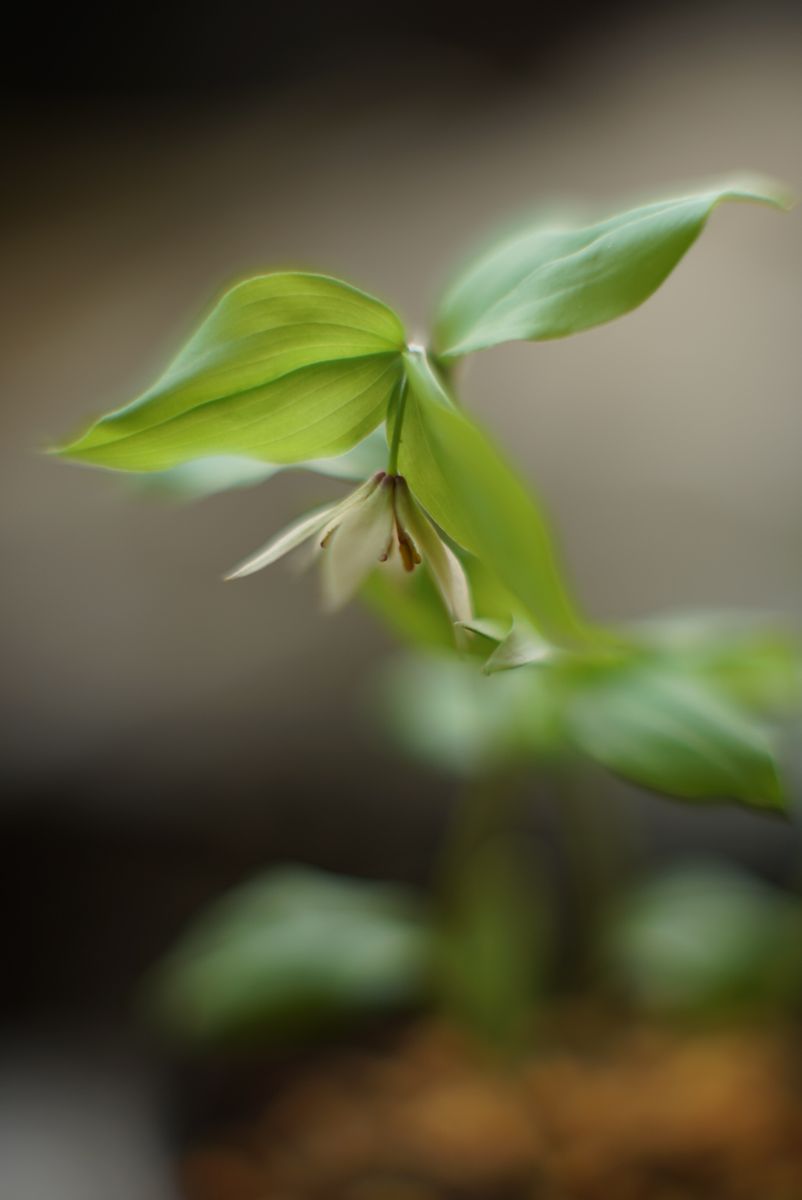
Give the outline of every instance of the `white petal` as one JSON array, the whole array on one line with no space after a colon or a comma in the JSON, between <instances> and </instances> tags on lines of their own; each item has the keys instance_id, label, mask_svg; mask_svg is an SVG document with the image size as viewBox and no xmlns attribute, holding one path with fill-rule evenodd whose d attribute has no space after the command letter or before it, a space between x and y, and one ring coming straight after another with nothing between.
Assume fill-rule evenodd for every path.
<instances>
[{"instance_id":1,"label":"white petal","mask_svg":"<svg viewBox=\"0 0 802 1200\"><path fill-rule=\"evenodd\" d=\"M296 520L275 536L261 549L240 564L224 577L228 580L245 577L271 564L298 546L306 539L322 529L329 521L340 505L336 504L318 508Z\"/></svg>"},{"instance_id":2,"label":"white petal","mask_svg":"<svg viewBox=\"0 0 802 1200\"><path fill-rule=\"evenodd\" d=\"M338 502L316 509L293 522L268 542L263 548L240 564L231 572L225 576L226 581L241 578L261 570L298 546L307 538L319 532L324 536L336 527L342 516L374 491L382 477L381 473L372 477Z\"/></svg>"},{"instance_id":3,"label":"white petal","mask_svg":"<svg viewBox=\"0 0 802 1200\"><path fill-rule=\"evenodd\" d=\"M350 509L336 529L324 552L322 565L324 597L327 607L334 609L343 605L354 595L368 574L379 562L388 549L393 533L393 487L391 481L384 481L358 505Z\"/></svg>"},{"instance_id":4,"label":"white petal","mask_svg":"<svg viewBox=\"0 0 802 1200\"><path fill-rule=\"evenodd\" d=\"M449 547L444 543L431 523L412 498L405 481L398 479L396 483L396 491L398 511L402 521L419 547L453 621L467 625L473 616L468 581L461 564Z\"/></svg>"}]
</instances>

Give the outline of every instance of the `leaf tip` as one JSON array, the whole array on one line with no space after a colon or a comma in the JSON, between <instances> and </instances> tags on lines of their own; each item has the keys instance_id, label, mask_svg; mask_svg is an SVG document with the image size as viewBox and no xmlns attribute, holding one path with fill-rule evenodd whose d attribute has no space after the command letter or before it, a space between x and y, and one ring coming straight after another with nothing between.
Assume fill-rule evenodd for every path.
<instances>
[{"instance_id":1,"label":"leaf tip","mask_svg":"<svg viewBox=\"0 0 802 1200\"><path fill-rule=\"evenodd\" d=\"M757 173L740 173L719 190L721 199L732 199L765 204L783 211L789 211L797 204L797 198L793 191L782 181Z\"/></svg>"}]
</instances>

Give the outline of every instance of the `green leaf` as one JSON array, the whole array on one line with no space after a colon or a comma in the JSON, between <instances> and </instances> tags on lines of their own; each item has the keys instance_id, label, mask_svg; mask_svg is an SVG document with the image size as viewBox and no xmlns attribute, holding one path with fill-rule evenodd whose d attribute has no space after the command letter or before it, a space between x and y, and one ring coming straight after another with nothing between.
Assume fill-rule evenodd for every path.
<instances>
[{"instance_id":1,"label":"green leaf","mask_svg":"<svg viewBox=\"0 0 802 1200\"><path fill-rule=\"evenodd\" d=\"M802 697L802 651L798 639L776 621L763 615L726 612L687 612L646 620L628 628L629 637L669 658L710 681L734 701L753 711L776 716L786 714L798 708Z\"/></svg>"},{"instance_id":2,"label":"green leaf","mask_svg":"<svg viewBox=\"0 0 802 1200\"><path fill-rule=\"evenodd\" d=\"M561 748L560 716L547 673L535 671L508 672L488 678L482 674L477 662L452 656L430 655L399 658L390 662L381 673L374 711L379 713L396 743L411 757L448 774L466 779L546 757Z\"/></svg>"},{"instance_id":3,"label":"green leaf","mask_svg":"<svg viewBox=\"0 0 802 1200\"><path fill-rule=\"evenodd\" d=\"M163 470L194 459L217 455L240 455L274 463L291 463L345 453L380 423L402 371L403 328L394 313L380 302L340 281L309 274L273 274L249 280L227 293L158 382L135 401L101 419L78 440L60 451L61 455L97 465L135 471Z\"/></svg>"},{"instance_id":4,"label":"green leaf","mask_svg":"<svg viewBox=\"0 0 802 1200\"><path fill-rule=\"evenodd\" d=\"M749 1009L756 1007L782 1005L798 995L802 984L801 919L797 899L723 863L686 863L648 881L625 898L614 913L605 940L606 957L614 975L646 1008L662 1012L691 1014Z\"/></svg>"},{"instance_id":5,"label":"green leaf","mask_svg":"<svg viewBox=\"0 0 802 1200\"><path fill-rule=\"evenodd\" d=\"M358 881L308 869L287 867L267 873L229 894L204 913L148 981L147 996L152 1013L176 1033L186 1038L215 1040L255 1036L268 1041L295 1041L313 1035L349 1015L393 1007L414 1000L425 987L430 966L431 934L414 898L401 887Z\"/></svg>"},{"instance_id":6,"label":"green leaf","mask_svg":"<svg viewBox=\"0 0 802 1200\"><path fill-rule=\"evenodd\" d=\"M299 469L334 478L355 481L364 480L385 466L387 457L387 447L384 431L378 428L346 453L332 457L316 459L290 464L267 463L240 456L216 456L189 461L167 470L127 475L127 480L138 490L179 500L196 500L228 490L258 485L266 481L278 473L290 469Z\"/></svg>"},{"instance_id":7,"label":"green leaf","mask_svg":"<svg viewBox=\"0 0 802 1200\"><path fill-rule=\"evenodd\" d=\"M434 648L453 651L455 646L454 628L430 574L424 569L400 576L393 572L379 570L371 573L360 592L361 597L367 605L389 628L396 636L416 647Z\"/></svg>"},{"instance_id":8,"label":"green leaf","mask_svg":"<svg viewBox=\"0 0 802 1200\"><path fill-rule=\"evenodd\" d=\"M782 809L783 803L772 742L765 730L712 685L665 662L644 660L609 668L575 669L568 709L568 723L575 745L600 764L642 786L689 800L737 800L760 808Z\"/></svg>"},{"instance_id":9,"label":"green leaf","mask_svg":"<svg viewBox=\"0 0 802 1200\"><path fill-rule=\"evenodd\" d=\"M434 343L439 357L447 360L510 340L540 340L566 336L613 319L637 307L658 288L702 231L713 209L724 200L752 201L787 208L790 200L776 184L745 182L708 187L699 192L638 207L583 229L542 225L503 242L469 267L456 281L442 301Z\"/></svg>"},{"instance_id":10,"label":"green leaf","mask_svg":"<svg viewBox=\"0 0 802 1200\"><path fill-rule=\"evenodd\" d=\"M464 413L454 407L422 353L410 351L405 357L408 382L398 465L415 496L436 523L460 546L476 556L511 592L540 632L558 644L574 644L588 639L589 633L577 612L565 586L544 519L525 487L485 434Z\"/></svg>"}]
</instances>

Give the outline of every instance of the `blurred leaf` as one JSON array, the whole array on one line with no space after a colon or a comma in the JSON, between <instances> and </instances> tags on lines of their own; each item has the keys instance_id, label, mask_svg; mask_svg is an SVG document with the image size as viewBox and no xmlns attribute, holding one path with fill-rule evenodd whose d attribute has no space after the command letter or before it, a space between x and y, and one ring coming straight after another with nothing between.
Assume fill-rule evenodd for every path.
<instances>
[{"instance_id":1,"label":"blurred leaf","mask_svg":"<svg viewBox=\"0 0 802 1200\"><path fill-rule=\"evenodd\" d=\"M735 701L754 711L780 715L798 707L802 694L802 656L798 639L779 627L768 624L766 616L723 612L689 612L651 619L630 627L628 634L642 644L662 653L708 679Z\"/></svg>"},{"instance_id":2,"label":"blurred leaf","mask_svg":"<svg viewBox=\"0 0 802 1200\"><path fill-rule=\"evenodd\" d=\"M616 318L641 304L658 288L699 235L714 208L723 200L749 200L787 208L789 199L775 183L763 182L726 183L695 194L644 205L585 228L536 227L500 244L466 270L447 293L440 308L435 345L439 358L448 359L511 340L540 340L565 336Z\"/></svg>"},{"instance_id":3,"label":"blurred leaf","mask_svg":"<svg viewBox=\"0 0 802 1200\"><path fill-rule=\"evenodd\" d=\"M547 679L535 672L514 672L487 679L474 661L439 655L400 658L390 662L380 677L379 703L381 713L394 739L414 758L448 773L467 778L551 754L562 743L558 710Z\"/></svg>"},{"instance_id":4,"label":"blurred leaf","mask_svg":"<svg viewBox=\"0 0 802 1200\"><path fill-rule=\"evenodd\" d=\"M644 659L620 666L573 671L567 721L576 745L598 763L642 786L689 800L732 799L763 808L782 809L783 803L772 742L762 727L711 685L660 660Z\"/></svg>"},{"instance_id":5,"label":"blurred leaf","mask_svg":"<svg viewBox=\"0 0 802 1200\"><path fill-rule=\"evenodd\" d=\"M456 409L436 379L424 355L411 351L407 356L408 390L398 466L413 492L435 522L459 545L478 557L516 597L540 632L556 642L574 644L590 637L566 589L545 522L526 489L484 433L460 411Z\"/></svg>"},{"instance_id":6,"label":"blurred leaf","mask_svg":"<svg viewBox=\"0 0 802 1200\"><path fill-rule=\"evenodd\" d=\"M97 465L135 471L162 470L209 455L240 455L275 463L290 463L345 453L380 423L402 371L403 328L394 313L380 302L340 281L311 274L273 274L246 281L226 294L158 382L135 401L101 419L85 434L59 453Z\"/></svg>"},{"instance_id":7,"label":"blurred leaf","mask_svg":"<svg viewBox=\"0 0 802 1200\"><path fill-rule=\"evenodd\" d=\"M412 646L419 648L455 649L454 627L428 571L418 570L400 575L393 571L373 571L363 586L360 595L374 614L380 618L394 634Z\"/></svg>"},{"instance_id":8,"label":"blurred leaf","mask_svg":"<svg viewBox=\"0 0 802 1200\"><path fill-rule=\"evenodd\" d=\"M153 976L149 996L157 1014L176 1034L195 1039L225 1039L255 1035L271 1041L296 1040L313 1034L348 1015L397 1006L418 998L427 984L431 949L431 933L417 903L404 888L343 878L308 869L291 867L271 871L228 895L203 914Z\"/></svg>"},{"instance_id":9,"label":"blurred leaf","mask_svg":"<svg viewBox=\"0 0 802 1200\"><path fill-rule=\"evenodd\" d=\"M289 464L267 463L239 456L214 456L183 463L167 470L127 475L128 479L140 490L183 500L195 500L230 489L252 486L264 482L279 472L295 468L314 472L318 474L351 481L363 480L386 465L387 447L383 429L377 429L350 450L341 455Z\"/></svg>"},{"instance_id":10,"label":"blurred leaf","mask_svg":"<svg viewBox=\"0 0 802 1200\"><path fill-rule=\"evenodd\" d=\"M802 987L802 917L798 900L734 868L719 863L697 863L676 867L648 881L625 899L612 920L605 941L608 962L615 975L646 1008L663 1012L701 1013L790 1000Z\"/></svg>"}]
</instances>

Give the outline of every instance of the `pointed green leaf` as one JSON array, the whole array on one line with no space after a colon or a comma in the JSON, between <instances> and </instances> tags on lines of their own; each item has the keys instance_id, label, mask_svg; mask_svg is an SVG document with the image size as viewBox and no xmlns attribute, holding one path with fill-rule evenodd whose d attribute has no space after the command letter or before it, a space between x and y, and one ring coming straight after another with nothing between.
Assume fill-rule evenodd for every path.
<instances>
[{"instance_id":1,"label":"pointed green leaf","mask_svg":"<svg viewBox=\"0 0 802 1200\"><path fill-rule=\"evenodd\" d=\"M760 808L782 809L783 803L772 741L764 729L711 684L659 661L647 661L577 674L568 713L569 726L576 745L600 764L642 786L689 800L738 800Z\"/></svg>"},{"instance_id":2,"label":"pointed green leaf","mask_svg":"<svg viewBox=\"0 0 802 1200\"><path fill-rule=\"evenodd\" d=\"M411 351L406 357L408 384L398 465L416 497L432 518L456 543L478 557L517 598L540 631L557 643L570 644L587 639L588 633L576 611L564 583L544 519L525 487L485 434L461 411L456 409L436 379L424 354Z\"/></svg>"},{"instance_id":3,"label":"pointed green leaf","mask_svg":"<svg viewBox=\"0 0 802 1200\"><path fill-rule=\"evenodd\" d=\"M101 466L138 471L164 470L194 459L217 455L240 455L275 463L290 463L343 453L363 439L381 421L400 374L404 332L396 314L378 301L340 281L317 275L275 274L249 280L227 293L158 382L131 404L104 417L75 442L59 451L65 456Z\"/></svg>"},{"instance_id":4,"label":"pointed green leaf","mask_svg":"<svg viewBox=\"0 0 802 1200\"><path fill-rule=\"evenodd\" d=\"M637 307L658 288L702 231L713 209L723 200L745 200L786 208L790 200L776 184L745 182L710 187L696 193L639 207L584 228L545 226L531 229L503 242L473 264L456 281L443 300L439 315L435 344L439 356L447 360L510 340L541 340L565 336L613 319Z\"/></svg>"}]
</instances>

